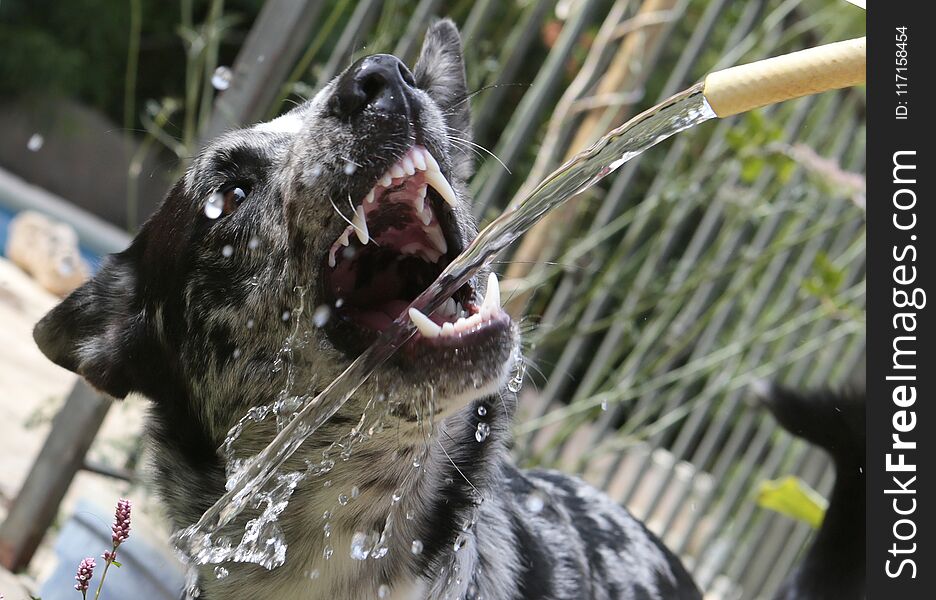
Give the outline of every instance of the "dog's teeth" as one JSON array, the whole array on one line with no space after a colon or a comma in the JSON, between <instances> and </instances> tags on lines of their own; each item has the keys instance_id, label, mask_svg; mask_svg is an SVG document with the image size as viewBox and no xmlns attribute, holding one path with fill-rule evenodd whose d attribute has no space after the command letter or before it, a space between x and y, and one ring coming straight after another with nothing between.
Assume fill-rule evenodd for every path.
<instances>
[{"instance_id":1,"label":"dog's teeth","mask_svg":"<svg viewBox=\"0 0 936 600\"><path fill-rule=\"evenodd\" d=\"M389 173L393 179L402 178L405 174L404 168L399 165L401 164L394 164L390 169Z\"/></svg>"},{"instance_id":2,"label":"dog's teeth","mask_svg":"<svg viewBox=\"0 0 936 600\"><path fill-rule=\"evenodd\" d=\"M441 254L445 254L447 251L447 243L440 227L436 226L429 227L424 227L424 231L432 244Z\"/></svg>"},{"instance_id":3,"label":"dog's teeth","mask_svg":"<svg viewBox=\"0 0 936 600\"><path fill-rule=\"evenodd\" d=\"M427 168L426 160L424 156L424 151L418 147L414 147L411 151L410 155L416 169L423 171Z\"/></svg>"},{"instance_id":4,"label":"dog's teeth","mask_svg":"<svg viewBox=\"0 0 936 600\"><path fill-rule=\"evenodd\" d=\"M427 338L435 338L439 336L441 332L441 328L428 317L415 308L410 308L408 313L411 320L422 335Z\"/></svg>"},{"instance_id":5,"label":"dog's teeth","mask_svg":"<svg viewBox=\"0 0 936 600\"><path fill-rule=\"evenodd\" d=\"M415 172L415 167L414 163L412 159L409 155L403 157L400 163L406 175L413 175Z\"/></svg>"},{"instance_id":6,"label":"dog's teeth","mask_svg":"<svg viewBox=\"0 0 936 600\"><path fill-rule=\"evenodd\" d=\"M379 185L385 188L389 188L392 184L392 180L391 176L389 172L386 172L381 178L378 182Z\"/></svg>"},{"instance_id":7,"label":"dog's teeth","mask_svg":"<svg viewBox=\"0 0 936 600\"><path fill-rule=\"evenodd\" d=\"M453 189L442 173L436 160L430 153L426 152L424 154L427 164L425 175L426 182L434 188L442 197L445 202L454 207L457 202L457 197Z\"/></svg>"},{"instance_id":8,"label":"dog's teeth","mask_svg":"<svg viewBox=\"0 0 936 600\"><path fill-rule=\"evenodd\" d=\"M359 205L356 209L354 218L352 220L352 225L358 238L362 245L367 245L370 239L363 205Z\"/></svg>"},{"instance_id":9,"label":"dog's teeth","mask_svg":"<svg viewBox=\"0 0 936 600\"><path fill-rule=\"evenodd\" d=\"M336 265L336 249L337 248L333 247L330 250L328 260L329 267L334 268Z\"/></svg>"},{"instance_id":10,"label":"dog's teeth","mask_svg":"<svg viewBox=\"0 0 936 600\"><path fill-rule=\"evenodd\" d=\"M421 186L418 191L413 201L414 207L417 213L422 217L421 213L424 211L425 205L426 190L426 186Z\"/></svg>"},{"instance_id":11,"label":"dog's teeth","mask_svg":"<svg viewBox=\"0 0 936 600\"><path fill-rule=\"evenodd\" d=\"M441 328L441 336L452 336L455 332L455 327L453 323L449 322L445 322Z\"/></svg>"},{"instance_id":12,"label":"dog's teeth","mask_svg":"<svg viewBox=\"0 0 936 600\"><path fill-rule=\"evenodd\" d=\"M343 246L347 247L350 243L350 234L356 229L352 226L348 226L338 239L338 242Z\"/></svg>"},{"instance_id":13,"label":"dog's teeth","mask_svg":"<svg viewBox=\"0 0 936 600\"><path fill-rule=\"evenodd\" d=\"M372 188L368 193L365 198L365 202L369 204L374 202L376 198L375 190Z\"/></svg>"},{"instance_id":14,"label":"dog's teeth","mask_svg":"<svg viewBox=\"0 0 936 600\"><path fill-rule=\"evenodd\" d=\"M482 311L486 310L490 313L500 309L501 304L500 297L499 284L495 273L492 272L489 276L485 296L482 303Z\"/></svg>"}]
</instances>

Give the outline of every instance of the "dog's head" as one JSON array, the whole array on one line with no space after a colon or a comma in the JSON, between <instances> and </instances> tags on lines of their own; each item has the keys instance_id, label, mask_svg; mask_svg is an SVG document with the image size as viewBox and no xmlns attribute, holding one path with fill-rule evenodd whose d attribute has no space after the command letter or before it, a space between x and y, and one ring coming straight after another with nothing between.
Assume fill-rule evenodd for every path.
<instances>
[{"instance_id":1,"label":"dog's head","mask_svg":"<svg viewBox=\"0 0 936 600\"><path fill-rule=\"evenodd\" d=\"M476 233L465 181L471 175L469 105L459 36L449 20L431 26L414 71L391 55L373 55L357 61L310 100L273 121L228 133L207 145L125 252L109 257L95 277L57 306L35 328L35 339L49 359L84 376L94 386L118 398L135 391L173 405L177 415L198 422L218 439L248 407L272 402L287 384L297 396L318 392L345 369L469 243ZM516 328L496 302L498 295L482 272L431 315L413 314L420 331L364 387L361 394L392 393L404 402L430 389L440 413L498 389L509 372L517 342Z\"/></svg>"}]
</instances>

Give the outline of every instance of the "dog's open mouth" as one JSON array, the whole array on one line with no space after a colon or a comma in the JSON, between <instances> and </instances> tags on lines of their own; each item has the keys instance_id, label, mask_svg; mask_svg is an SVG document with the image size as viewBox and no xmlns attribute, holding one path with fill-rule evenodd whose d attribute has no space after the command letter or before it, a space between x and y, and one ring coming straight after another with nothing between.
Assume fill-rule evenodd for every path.
<instances>
[{"instance_id":1,"label":"dog's open mouth","mask_svg":"<svg viewBox=\"0 0 936 600\"><path fill-rule=\"evenodd\" d=\"M354 215L339 237L333 242L325 259L325 292L341 330L339 335L351 338L341 341L356 347L371 341L405 311L412 300L428 287L463 248L453 211L456 195L429 150L415 145L396 163L385 172L354 208ZM482 299L470 283L463 286L430 316L413 309L409 314L419 333L416 339L425 343L447 345L466 345L477 334L492 326L503 327L509 325L509 318L501 308L497 280L492 276Z\"/></svg>"}]
</instances>

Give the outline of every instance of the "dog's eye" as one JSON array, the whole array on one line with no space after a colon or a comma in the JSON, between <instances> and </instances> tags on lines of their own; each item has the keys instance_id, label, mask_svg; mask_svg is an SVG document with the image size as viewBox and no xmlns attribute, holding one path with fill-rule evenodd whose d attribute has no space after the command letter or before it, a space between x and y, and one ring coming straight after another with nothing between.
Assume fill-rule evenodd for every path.
<instances>
[{"instance_id":1,"label":"dog's eye","mask_svg":"<svg viewBox=\"0 0 936 600\"><path fill-rule=\"evenodd\" d=\"M223 215L228 215L234 212L246 198L248 193L243 187L236 186L232 186L222 191L223 197L223 206L222 211Z\"/></svg>"}]
</instances>

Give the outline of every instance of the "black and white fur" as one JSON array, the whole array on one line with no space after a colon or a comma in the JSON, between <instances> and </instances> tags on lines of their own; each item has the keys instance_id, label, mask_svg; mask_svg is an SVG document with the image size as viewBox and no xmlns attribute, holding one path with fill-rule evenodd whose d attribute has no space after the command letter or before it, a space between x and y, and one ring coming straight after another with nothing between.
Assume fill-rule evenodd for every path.
<instances>
[{"instance_id":1,"label":"black and white fur","mask_svg":"<svg viewBox=\"0 0 936 600\"><path fill-rule=\"evenodd\" d=\"M250 408L269 405L286 390L308 400L347 368L354 355L330 329L310 326L312 309L324 303L321 287L323 257L347 223L337 214L371 185L375 176L416 140L431 150L458 195L458 205L445 212L454 241L449 260L476 235L466 183L472 169L470 157L453 138L470 139L470 122L460 41L454 25L445 19L430 26L408 95L414 112L402 120L373 110L353 124L330 113L339 76L310 100L275 121L224 134L204 148L126 250L107 259L97 274L47 315L35 328L36 343L51 360L85 377L95 387L119 399L136 392L152 401L147 427L155 463L155 481L174 527L191 525L225 490L224 462L218 452L227 433ZM505 386L517 357L518 332L512 323L461 349L402 351L361 386L351 400L298 453L313 458L341 443L378 396L387 398L382 432L362 441L328 473L328 488L319 478L300 483L279 523L289 545L285 565L269 571L253 564L224 563L230 574L219 580L207 566L200 576L201 598L360 600L388 589L392 598L562 599L699 598L700 594L678 559L624 509L581 481L553 471L520 472L509 460L510 426L517 399ZM389 553L380 559L350 560L348 550L355 531L381 531L389 513L393 522ZM203 211L207 197L234 184L250 190L245 201L224 217L210 220ZM236 447L243 456L260 451L276 432L273 418L246 429ZM427 434L417 415L434 410L434 428ZM361 495L339 508L338 497L356 486ZM471 281L472 294L480 297L485 276ZM481 443L475 434L482 420L491 432ZM323 528L324 511L332 511L328 536ZM304 463L297 457L289 467L300 471ZM422 543L421 553L411 551L414 539ZM327 545L335 551L327 561L322 554Z\"/></svg>"}]
</instances>

